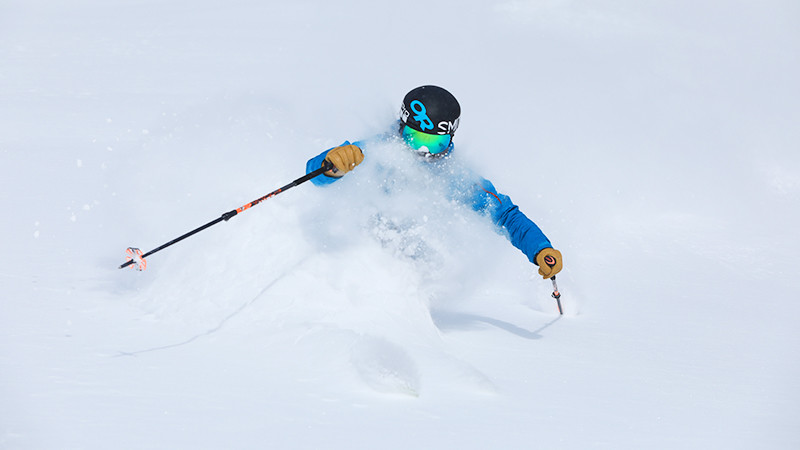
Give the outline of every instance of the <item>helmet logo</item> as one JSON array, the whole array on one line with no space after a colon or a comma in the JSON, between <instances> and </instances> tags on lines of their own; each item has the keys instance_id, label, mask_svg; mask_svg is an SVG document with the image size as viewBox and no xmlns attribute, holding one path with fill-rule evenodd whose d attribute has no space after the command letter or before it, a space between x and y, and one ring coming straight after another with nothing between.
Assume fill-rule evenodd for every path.
<instances>
[{"instance_id":1,"label":"helmet logo","mask_svg":"<svg viewBox=\"0 0 800 450\"><path fill-rule=\"evenodd\" d=\"M410 103L411 110L417 114L413 118L420 123L420 127L422 131L427 130L433 130L434 126L430 118L428 117L425 106L418 100L415 100Z\"/></svg>"},{"instance_id":2,"label":"helmet logo","mask_svg":"<svg viewBox=\"0 0 800 450\"><path fill-rule=\"evenodd\" d=\"M458 127L461 118L457 118L454 122L447 121L443 121L439 122L438 126L439 130L439 134L448 134L453 135Z\"/></svg>"}]
</instances>

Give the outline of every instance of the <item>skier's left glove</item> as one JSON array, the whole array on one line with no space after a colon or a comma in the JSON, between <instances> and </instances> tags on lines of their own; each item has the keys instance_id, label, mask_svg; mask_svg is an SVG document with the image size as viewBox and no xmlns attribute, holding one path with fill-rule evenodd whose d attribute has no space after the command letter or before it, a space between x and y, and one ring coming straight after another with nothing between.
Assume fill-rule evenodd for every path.
<instances>
[{"instance_id":1,"label":"skier's left glove","mask_svg":"<svg viewBox=\"0 0 800 450\"><path fill-rule=\"evenodd\" d=\"M544 248L536 255L535 259L536 263L539 267L538 273L545 279L548 279L554 276L561 271L563 265L561 252L553 248Z\"/></svg>"}]
</instances>

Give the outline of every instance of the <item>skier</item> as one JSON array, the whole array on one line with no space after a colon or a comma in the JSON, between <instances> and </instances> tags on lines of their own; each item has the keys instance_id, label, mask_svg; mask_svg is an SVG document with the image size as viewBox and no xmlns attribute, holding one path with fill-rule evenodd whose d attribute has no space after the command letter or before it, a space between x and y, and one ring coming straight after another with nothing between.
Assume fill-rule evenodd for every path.
<instances>
[{"instance_id":1,"label":"skier","mask_svg":"<svg viewBox=\"0 0 800 450\"><path fill-rule=\"evenodd\" d=\"M414 151L433 167L440 169L446 168L454 150L453 137L460 121L461 106L451 93L439 86L427 85L412 89L404 98L401 108L397 132L392 134L400 138L409 149ZM488 214L496 225L507 231L507 235L512 244L526 255L530 262L537 265L539 274L546 280L554 276L562 269L562 254L553 248L549 240L537 225L521 212L508 196L497 192L491 182L477 175L468 185L465 195L454 196L477 211ZM307 162L306 173L320 169L326 160L333 164L334 168L311 180L317 186L331 184L357 167L364 159L363 147L368 147L369 141L351 143L346 141L342 145L327 150ZM453 180L451 184L454 188L465 185L463 179ZM442 176L452 176L457 171L439 170Z\"/></svg>"}]
</instances>

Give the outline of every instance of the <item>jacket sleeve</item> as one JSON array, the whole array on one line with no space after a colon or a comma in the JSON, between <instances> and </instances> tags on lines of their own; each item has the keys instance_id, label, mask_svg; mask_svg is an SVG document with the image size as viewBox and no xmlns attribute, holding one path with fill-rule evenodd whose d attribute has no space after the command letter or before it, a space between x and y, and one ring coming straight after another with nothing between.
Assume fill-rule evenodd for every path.
<instances>
[{"instance_id":1,"label":"jacket sleeve","mask_svg":"<svg viewBox=\"0 0 800 450\"><path fill-rule=\"evenodd\" d=\"M323 152L307 161L306 168L306 174L310 173L322 167L322 164L331 148L324 151ZM311 179L312 183L317 186L323 186L328 185L338 180L340 177L331 177L324 175L317 176ZM340 145L350 145L349 140Z\"/></svg>"},{"instance_id":2,"label":"jacket sleeve","mask_svg":"<svg viewBox=\"0 0 800 450\"><path fill-rule=\"evenodd\" d=\"M512 244L526 255L530 262L536 264L535 257L542 249L552 247L551 243L539 227L524 214L511 200L508 196L497 192L492 183L485 179L481 179L480 183L475 185L475 190L472 200L472 208L477 211L487 213L495 224L506 231Z\"/></svg>"}]
</instances>

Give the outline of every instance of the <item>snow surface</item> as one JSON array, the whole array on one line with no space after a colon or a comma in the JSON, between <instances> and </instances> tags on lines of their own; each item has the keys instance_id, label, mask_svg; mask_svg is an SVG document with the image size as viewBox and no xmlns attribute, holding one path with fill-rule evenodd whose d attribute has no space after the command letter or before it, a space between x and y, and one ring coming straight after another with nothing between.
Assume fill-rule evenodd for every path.
<instances>
[{"instance_id":1,"label":"snow surface","mask_svg":"<svg viewBox=\"0 0 800 450\"><path fill-rule=\"evenodd\" d=\"M451 1L439 2L131 0L5 0L0 3L0 196L4 256L0 261L0 449L205 448L800 448L799 225L800 207L800 8L796 1ZM482 218L440 198L434 182L392 150L370 154L360 170L327 189L304 184L149 258L148 271L117 270L128 245L151 249L301 176L306 159L331 146L386 130L407 90L429 82L447 87L460 99L464 113L457 139L459 160L487 177L539 224L566 257L559 279L566 315L558 317L548 282ZM381 160L398 166L398 177L381 178L375 168Z\"/></svg>"}]
</instances>

